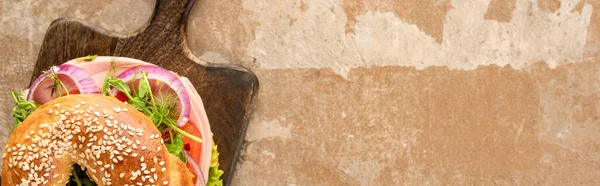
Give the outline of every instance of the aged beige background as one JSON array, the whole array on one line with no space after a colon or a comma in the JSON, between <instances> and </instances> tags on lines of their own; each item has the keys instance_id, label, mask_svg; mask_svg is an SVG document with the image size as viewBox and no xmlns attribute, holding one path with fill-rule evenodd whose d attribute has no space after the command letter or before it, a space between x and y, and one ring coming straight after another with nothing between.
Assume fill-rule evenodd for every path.
<instances>
[{"instance_id":1,"label":"aged beige background","mask_svg":"<svg viewBox=\"0 0 600 186\"><path fill-rule=\"evenodd\" d=\"M594 185L600 182L600 27L600 2L595 0L402 0L281 0L275 1L253 0L234 0L230 1L198 0L191 14L188 25L188 39L191 50L204 61L240 64L252 69L260 79L261 87L246 139L247 143L234 180L234 185L487 185ZM77 18L98 27L122 33L135 32L149 19L154 4L153 0L132 1L122 0L97 1L3 0L0 4L0 101L7 103L0 110L1 125L0 146L4 143L8 134L7 126L11 125L9 90L26 86L46 28L52 20L61 17Z\"/></svg>"}]
</instances>

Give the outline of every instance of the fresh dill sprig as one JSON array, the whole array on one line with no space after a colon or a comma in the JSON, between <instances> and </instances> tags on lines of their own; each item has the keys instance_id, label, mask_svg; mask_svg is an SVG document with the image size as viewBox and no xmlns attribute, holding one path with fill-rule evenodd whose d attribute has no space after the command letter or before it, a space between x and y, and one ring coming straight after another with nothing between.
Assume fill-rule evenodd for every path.
<instances>
[{"instance_id":1,"label":"fresh dill sprig","mask_svg":"<svg viewBox=\"0 0 600 186\"><path fill-rule=\"evenodd\" d=\"M52 67L47 71L43 73L47 74L45 79L49 79L53 81L53 84L52 84L45 88L51 88L51 96L54 96L55 93L58 93L58 97L62 97L62 94L59 88L62 88L66 95L69 95L69 91L59 78L55 70L55 67Z\"/></svg>"},{"instance_id":2,"label":"fresh dill sprig","mask_svg":"<svg viewBox=\"0 0 600 186\"><path fill-rule=\"evenodd\" d=\"M116 65L114 61L115 58L112 58L110 62L111 63L108 71L105 75L105 76L101 92L102 95L106 95L109 93L107 92L116 82L117 84L116 80L110 80L113 79L118 79L116 78L108 76L110 75L115 76L116 74Z\"/></svg>"}]
</instances>

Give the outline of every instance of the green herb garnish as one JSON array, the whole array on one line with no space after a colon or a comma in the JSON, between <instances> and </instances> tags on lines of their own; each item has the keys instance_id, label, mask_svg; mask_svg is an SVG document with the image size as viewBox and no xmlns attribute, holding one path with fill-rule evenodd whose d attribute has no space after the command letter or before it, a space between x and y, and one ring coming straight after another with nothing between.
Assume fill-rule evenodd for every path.
<instances>
[{"instance_id":1,"label":"green herb garnish","mask_svg":"<svg viewBox=\"0 0 600 186\"><path fill-rule=\"evenodd\" d=\"M13 108L13 117L15 118L15 122L14 127L15 128L28 116L36 109L40 106L39 105L32 101L27 101L24 95L23 95L19 92L15 91L11 91L12 96L16 104Z\"/></svg>"},{"instance_id":2,"label":"green herb garnish","mask_svg":"<svg viewBox=\"0 0 600 186\"><path fill-rule=\"evenodd\" d=\"M45 79L43 81L46 79L49 79L53 81L53 84L45 88L51 88L51 96L52 96L56 93L58 93L58 96L61 97L62 95L62 94L59 88L63 88L61 89L67 94L65 95L69 95L69 91L59 78L57 74L56 75L55 67L52 67L47 71L43 73L47 74Z\"/></svg>"},{"instance_id":3,"label":"green herb garnish","mask_svg":"<svg viewBox=\"0 0 600 186\"><path fill-rule=\"evenodd\" d=\"M119 78L111 77L107 74L104 80L102 94L107 95L109 90L112 88L116 89L125 95L128 99L128 103L141 112L148 116L155 125L159 131L168 130L169 134L168 138L164 139L166 146L170 153L178 157L185 162L184 145L182 136L186 137L201 144L202 139L190 134L177 126L178 113L174 111L178 102L177 101L176 96L168 95L161 99L159 99L153 94L147 72L137 72L134 76L132 83L129 85ZM113 63L109 72L114 74L114 63Z\"/></svg>"},{"instance_id":4,"label":"green herb garnish","mask_svg":"<svg viewBox=\"0 0 600 186\"><path fill-rule=\"evenodd\" d=\"M69 180L68 186L96 186L97 184L92 181L85 172L78 164L74 164L72 168L72 174Z\"/></svg>"},{"instance_id":5,"label":"green herb garnish","mask_svg":"<svg viewBox=\"0 0 600 186\"><path fill-rule=\"evenodd\" d=\"M186 162L185 154L184 149L184 145L182 137L179 135L176 135L170 139L172 140L170 144L166 144L166 147L170 154L172 154L176 156L182 160L184 162Z\"/></svg>"},{"instance_id":6,"label":"green herb garnish","mask_svg":"<svg viewBox=\"0 0 600 186\"><path fill-rule=\"evenodd\" d=\"M108 93L107 91L112 87L116 86L120 79L108 76L111 75L116 76L115 64L114 59L116 58L112 58L110 62L111 64L109 70L105 75L105 76L102 89L101 92L102 95L107 95ZM123 81L124 86L115 87L115 88L126 87L126 92L129 92L129 88Z\"/></svg>"},{"instance_id":7,"label":"green herb garnish","mask_svg":"<svg viewBox=\"0 0 600 186\"><path fill-rule=\"evenodd\" d=\"M94 60L97 56L98 55L86 55L88 56L77 58L76 62L77 61L82 61L80 60L86 61L90 61Z\"/></svg>"}]
</instances>

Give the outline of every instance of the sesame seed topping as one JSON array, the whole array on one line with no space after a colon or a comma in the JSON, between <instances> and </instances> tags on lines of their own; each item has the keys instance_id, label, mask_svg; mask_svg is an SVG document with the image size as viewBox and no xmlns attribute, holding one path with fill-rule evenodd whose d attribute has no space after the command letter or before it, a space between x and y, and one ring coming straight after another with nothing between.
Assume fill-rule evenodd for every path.
<instances>
[{"instance_id":1,"label":"sesame seed topping","mask_svg":"<svg viewBox=\"0 0 600 186\"><path fill-rule=\"evenodd\" d=\"M27 132L24 139L30 140L25 144L6 145L2 158L8 167L14 167L27 172L28 177L20 182L24 185L42 185L48 182L50 177L59 179L48 183L64 183L62 174L56 174L57 166L47 164L63 157L70 157L78 159L76 163L80 164L83 171L87 168L91 178L102 182L106 185L111 185L118 174L119 178L129 178L137 181L136 185L150 185L155 182L168 185L170 181L163 181L164 178L158 179L157 170L166 171L165 161L160 160L159 156L152 156L153 163L145 162L145 157L135 152L139 146L141 150L148 150L147 141L142 142L137 136L144 137L144 130L125 123L119 122L116 115L108 115L111 109L101 110L97 108L82 106L85 102L79 104L64 104L60 109L58 103L52 108L48 108L48 113L56 120L49 123L41 123L37 129ZM121 166L127 166L124 162L127 157L139 157L141 168L135 172L113 172ZM129 111L123 107L116 107L112 109L116 113ZM162 135L149 133L149 139L160 139ZM97 107L100 105L92 102L87 104L93 104ZM159 151L162 149L159 145L155 150ZM156 166L157 164L163 167Z\"/></svg>"}]
</instances>

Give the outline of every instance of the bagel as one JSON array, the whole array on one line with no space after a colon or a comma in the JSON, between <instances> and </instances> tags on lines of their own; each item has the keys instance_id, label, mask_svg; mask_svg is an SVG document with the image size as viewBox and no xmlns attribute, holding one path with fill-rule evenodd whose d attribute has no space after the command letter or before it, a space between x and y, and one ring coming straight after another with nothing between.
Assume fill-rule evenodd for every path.
<instances>
[{"instance_id":1,"label":"bagel","mask_svg":"<svg viewBox=\"0 0 600 186\"><path fill-rule=\"evenodd\" d=\"M135 185L193 185L193 175L182 161L169 153L161 138L161 134L149 118L130 105L124 103L113 97L96 94L74 94L54 99L42 105L30 114L13 132L9 138L2 155L3 164L1 177L2 185L66 185L72 173L74 164L78 164L97 185L116 185L120 186Z\"/></svg>"}]
</instances>

